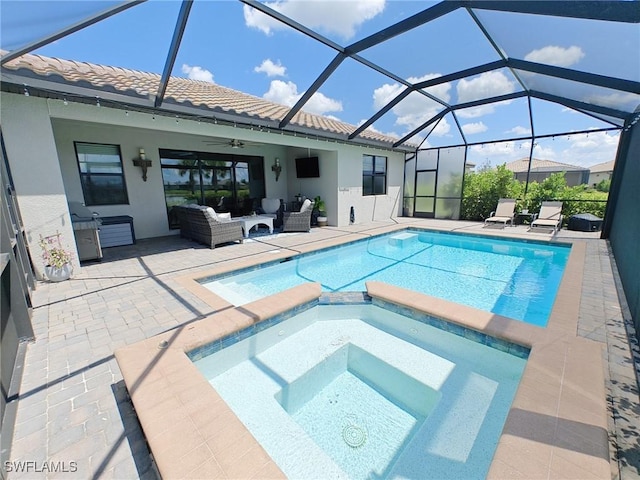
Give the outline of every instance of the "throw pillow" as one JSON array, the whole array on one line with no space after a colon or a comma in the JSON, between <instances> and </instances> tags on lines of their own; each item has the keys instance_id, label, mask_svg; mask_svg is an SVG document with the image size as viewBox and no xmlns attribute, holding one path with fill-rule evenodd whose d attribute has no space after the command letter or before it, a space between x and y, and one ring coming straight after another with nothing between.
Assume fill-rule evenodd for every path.
<instances>
[{"instance_id":1,"label":"throw pillow","mask_svg":"<svg viewBox=\"0 0 640 480\"><path fill-rule=\"evenodd\" d=\"M212 219L216 221L219 221L218 215L217 214L213 208L209 207L208 207L203 211L205 211L205 215Z\"/></svg>"},{"instance_id":2,"label":"throw pillow","mask_svg":"<svg viewBox=\"0 0 640 480\"><path fill-rule=\"evenodd\" d=\"M300 212L304 212L308 210L311 207L312 203L309 199L305 199L300 209Z\"/></svg>"}]
</instances>

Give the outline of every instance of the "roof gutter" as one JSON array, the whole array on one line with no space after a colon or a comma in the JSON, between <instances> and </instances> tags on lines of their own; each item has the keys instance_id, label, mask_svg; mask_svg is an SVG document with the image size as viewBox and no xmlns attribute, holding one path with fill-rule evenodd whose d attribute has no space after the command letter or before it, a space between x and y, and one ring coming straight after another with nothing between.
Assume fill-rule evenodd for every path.
<instances>
[{"instance_id":1,"label":"roof gutter","mask_svg":"<svg viewBox=\"0 0 640 480\"><path fill-rule=\"evenodd\" d=\"M159 108L154 105L155 95L142 96L131 89L125 93L110 87L99 90L87 82L81 81L76 84L70 84L56 74L45 79L37 76L17 74L3 70L0 76L0 86L2 91L15 94L23 94L26 88L29 95L86 104L99 104L104 107L163 116L179 117L181 119L235 126L239 128L256 129L270 133L364 147L400 152L415 152L416 147L411 145L401 145L397 146L382 141L360 137L350 140L347 134L315 129L290 123L284 128L279 128L279 120L271 120L245 114L231 113L227 111L189 103L179 103L167 97ZM23 68L22 72L31 73Z\"/></svg>"}]
</instances>

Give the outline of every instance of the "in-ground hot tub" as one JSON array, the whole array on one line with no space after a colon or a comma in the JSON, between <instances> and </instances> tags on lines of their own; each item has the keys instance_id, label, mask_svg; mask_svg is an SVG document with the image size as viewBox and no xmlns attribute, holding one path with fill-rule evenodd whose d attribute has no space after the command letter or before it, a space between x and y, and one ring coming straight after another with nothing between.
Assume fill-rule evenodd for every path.
<instances>
[{"instance_id":1,"label":"in-ground hot tub","mask_svg":"<svg viewBox=\"0 0 640 480\"><path fill-rule=\"evenodd\" d=\"M525 365L528 349L504 342L425 315L415 319L372 305L319 305L279 323L266 322L262 331L246 338L236 335L188 353L195 364L285 474L291 478L482 478L486 475L504 423Z\"/></svg>"}]
</instances>

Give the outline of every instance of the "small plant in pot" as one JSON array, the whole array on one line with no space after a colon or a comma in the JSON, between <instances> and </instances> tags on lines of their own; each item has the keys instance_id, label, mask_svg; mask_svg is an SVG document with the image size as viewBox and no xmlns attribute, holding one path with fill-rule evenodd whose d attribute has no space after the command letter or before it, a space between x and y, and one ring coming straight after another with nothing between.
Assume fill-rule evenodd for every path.
<instances>
[{"instance_id":1,"label":"small plant in pot","mask_svg":"<svg viewBox=\"0 0 640 480\"><path fill-rule=\"evenodd\" d=\"M72 260L72 254L63 248L61 238L61 233L44 237L40 236L40 240L39 244L42 249L42 257L45 263L45 275L50 281L57 282L69 279L73 271Z\"/></svg>"},{"instance_id":2,"label":"small plant in pot","mask_svg":"<svg viewBox=\"0 0 640 480\"><path fill-rule=\"evenodd\" d=\"M318 226L326 226L328 220L326 214L326 208L324 200L322 200L320 196L316 196L314 200L314 210L316 210L318 214L317 218L317 222Z\"/></svg>"}]
</instances>

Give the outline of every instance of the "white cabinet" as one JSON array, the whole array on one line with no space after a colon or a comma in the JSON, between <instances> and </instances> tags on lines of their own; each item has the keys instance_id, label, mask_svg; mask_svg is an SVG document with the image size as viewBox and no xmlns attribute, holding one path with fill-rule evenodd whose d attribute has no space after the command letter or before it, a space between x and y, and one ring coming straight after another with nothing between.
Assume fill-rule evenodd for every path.
<instances>
[{"instance_id":1,"label":"white cabinet","mask_svg":"<svg viewBox=\"0 0 640 480\"><path fill-rule=\"evenodd\" d=\"M100 217L101 223L99 233L100 241L103 248L118 246L129 245L135 243L135 238L133 226L133 219L129 216L113 216L111 217Z\"/></svg>"}]
</instances>

